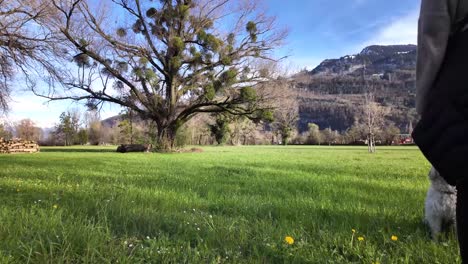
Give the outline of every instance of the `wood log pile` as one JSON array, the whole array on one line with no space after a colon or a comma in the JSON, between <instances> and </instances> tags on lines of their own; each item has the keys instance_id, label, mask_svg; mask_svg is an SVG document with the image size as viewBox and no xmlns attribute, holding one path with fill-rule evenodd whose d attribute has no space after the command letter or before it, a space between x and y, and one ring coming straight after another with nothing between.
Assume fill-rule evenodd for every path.
<instances>
[{"instance_id":1,"label":"wood log pile","mask_svg":"<svg viewBox=\"0 0 468 264\"><path fill-rule=\"evenodd\" d=\"M3 153L11 154L16 153L34 153L39 152L39 147L37 143L33 141L22 140L20 139L5 140L2 138L0 138L0 154Z\"/></svg>"}]
</instances>

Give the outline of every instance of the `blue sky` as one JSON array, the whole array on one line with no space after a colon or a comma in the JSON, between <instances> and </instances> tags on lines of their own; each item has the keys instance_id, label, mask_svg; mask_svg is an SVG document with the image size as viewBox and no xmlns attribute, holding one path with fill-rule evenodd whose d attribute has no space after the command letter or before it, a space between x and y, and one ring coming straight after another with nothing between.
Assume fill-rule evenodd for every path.
<instances>
[{"instance_id":1,"label":"blue sky","mask_svg":"<svg viewBox=\"0 0 468 264\"><path fill-rule=\"evenodd\" d=\"M270 12L278 17L280 23L289 27L290 35L285 49L291 56L290 61L296 67L306 67L311 68L328 58L335 58L350 54L359 53L366 45L377 44L415 44L417 33L417 19L419 14L420 0L292 0L288 1L278 0L268 0Z\"/></svg>"},{"instance_id":2,"label":"blue sky","mask_svg":"<svg viewBox=\"0 0 468 264\"><path fill-rule=\"evenodd\" d=\"M288 1L280 0L265 0L271 14L277 16L279 24L289 28L290 33L285 46L278 52L282 55L286 54L290 56L285 62L290 69L297 70L305 68L312 69L325 59L335 58L360 52L364 47L374 44L416 44L417 32L417 21L419 13L420 0L292 0ZM15 122L24 118L30 118L42 127L51 127L58 120L60 113L68 109L78 107L78 105L67 101L46 103L41 99L28 92L20 91L20 87L12 87L18 91L13 94L12 110L7 117L8 122ZM119 107L107 105L100 114L104 118L112 116L120 111Z\"/></svg>"}]
</instances>

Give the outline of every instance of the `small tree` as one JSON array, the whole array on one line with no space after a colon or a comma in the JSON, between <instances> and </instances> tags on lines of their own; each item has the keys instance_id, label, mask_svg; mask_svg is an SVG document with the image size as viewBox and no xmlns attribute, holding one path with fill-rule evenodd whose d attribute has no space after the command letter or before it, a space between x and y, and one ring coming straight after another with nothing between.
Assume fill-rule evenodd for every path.
<instances>
[{"instance_id":1,"label":"small tree","mask_svg":"<svg viewBox=\"0 0 468 264\"><path fill-rule=\"evenodd\" d=\"M397 127L392 123L385 126L379 136L383 141L386 145L391 145L396 141L397 137L397 135L401 133L400 129Z\"/></svg>"},{"instance_id":2,"label":"small tree","mask_svg":"<svg viewBox=\"0 0 468 264\"><path fill-rule=\"evenodd\" d=\"M77 137L77 143L81 145L84 145L88 143L89 139L88 135L88 131L86 129L82 128L78 130Z\"/></svg>"},{"instance_id":3,"label":"small tree","mask_svg":"<svg viewBox=\"0 0 468 264\"><path fill-rule=\"evenodd\" d=\"M218 115L215 120L214 124L210 125L210 129L212 134L215 138L218 144L221 145L225 144L229 138L230 130L229 126L230 122L229 118L224 115Z\"/></svg>"},{"instance_id":4,"label":"small tree","mask_svg":"<svg viewBox=\"0 0 468 264\"><path fill-rule=\"evenodd\" d=\"M12 138L12 134L3 123L0 123L0 138L2 138L6 140L10 139Z\"/></svg>"},{"instance_id":5,"label":"small tree","mask_svg":"<svg viewBox=\"0 0 468 264\"><path fill-rule=\"evenodd\" d=\"M133 130L133 125L129 120L123 119L125 120L120 121L118 126L119 130L119 142L122 144L132 144L134 143Z\"/></svg>"},{"instance_id":6,"label":"small tree","mask_svg":"<svg viewBox=\"0 0 468 264\"><path fill-rule=\"evenodd\" d=\"M318 125L314 123L309 123L308 126L308 143L310 144L314 144L321 145L322 141L323 143L323 138Z\"/></svg>"},{"instance_id":7,"label":"small tree","mask_svg":"<svg viewBox=\"0 0 468 264\"><path fill-rule=\"evenodd\" d=\"M42 135L42 130L38 127L36 127L35 123L30 119L23 119L15 126L16 136L16 137L20 138L24 140L38 141L41 139Z\"/></svg>"},{"instance_id":8,"label":"small tree","mask_svg":"<svg viewBox=\"0 0 468 264\"><path fill-rule=\"evenodd\" d=\"M349 128L347 130L345 133L346 140L348 144L354 144L361 140L365 139L367 137L364 126L358 121L360 120L355 120L354 124Z\"/></svg>"},{"instance_id":9,"label":"small tree","mask_svg":"<svg viewBox=\"0 0 468 264\"><path fill-rule=\"evenodd\" d=\"M80 114L76 111L68 111L66 112L62 112L59 123L56 127L55 133L63 142L65 146L70 146L77 143L77 135L79 130Z\"/></svg>"},{"instance_id":10,"label":"small tree","mask_svg":"<svg viewBox=\"0 0 468 264\"><path fill-rule=\"evenodd\" d=\"M387 109L382 106L376 102L373 93L369 92L365 94L365 104L363 107L362 112L364 124L366 129L368 149L369 153L376 153L376 141L375 143L376 134L380 132L384 125L385 117L388 113Z\"/></svg>"},{"instance_id":11,"label":"small tree","mask_svg":"<svg viewBox=\"0 0 468 264\"><path fill-rule=\"evenodd\" d=\"M98 111L87 111L85 115L85 122L87 130L88 136L88 140L91 145L99 145L99 144L104 142L104 133L99 113Z\"/></svg>"},{"instance_id":12,"label":"small tree","mask_svg":"<svg viewBox=\"0 0 468 264\"><path fill-rule=\"evenodd\" d=\"M245 145L249 143L249 140L253 138L259 124L257 124L251 120L247 118L241 117L231 117L229 129L229 137L231 145Z\"/></svg>"},{"instance_id":13,"label":"small tree","mask_svg":"<svg viewBox=\"0 0 468 264\"><path fill-rule=\"evenodd\" d=\"M119 124L118 126L120 130L121 139L121 143L128 144L134 144L136 137L136 132L137 132L135 119L136 119L135 113L131 109L127 109L121 113L121 116L122 120Z\"/></svg>"},{"instance_id":14,"label":"small tree","mask_svg":"<svg viewBox=\"0 0 468 264\"><path fill-rule=\"evenodd\" d=\"M335 144L338 139L339 135L340 134L336 131L334 131L330 128L326 128L325 130L321 131L322 137L323 137L323 141L329 145Z\"/></svg>"},{"instance_id":15,"label":"small tree","mask_svg":"<svg viewBox=\"0 0 468 264\"><path fill-rule=\"evenodd\" d=\"M299 117L299 106L297 98L297 94L294 90L293 84L289 80L279 79L271 83L277 91L277 100L274 105L275 109L273 115L274 120L272 124L274 129L281 138L282 145L287 145L291 137L292 133L296 128Z\"/></svg>"}]
</instances>

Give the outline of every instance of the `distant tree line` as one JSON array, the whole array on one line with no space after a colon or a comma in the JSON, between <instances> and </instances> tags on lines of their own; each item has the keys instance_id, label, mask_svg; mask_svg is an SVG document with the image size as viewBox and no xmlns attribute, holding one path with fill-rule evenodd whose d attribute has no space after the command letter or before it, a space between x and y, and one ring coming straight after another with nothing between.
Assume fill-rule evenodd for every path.
<instances>
[{"instance_id":1,"label":"distant tree line","mask_svg":"<svg viewBox=\"0 0 468 264\"><path fill-rule=\"evenodd\" d=\"M279 78L267 84L265 89L271 96L276 98L271 117L263 122L257 122L246 117L221 113L206 113L198 115L181 126L175 136L175 147L187 145L283 145L291 144L326 145L368 144L370 152L375 151L375 145L385 145L398 144L398 136L401 132L399 128L385 117L391 113L391 109L375 101L373 94L367 94L363 105L356 107L354 123L345 130L334 130L330 127L322 127L314 123L308 123L306 132L298 130L299 108L299 96L293 82L288 79ZM98 111L88 111L81 113L77 109L64 112L58 117L56 125L51 129L43 131L35 125L33 121L26 119L10 126L0 125L0 136L5 138L18 137L25 139L38 141L42 145L77 145L157 144L157 126L150 120L141 119L132 109L126 108L119 115L111 120L102 121Z\"/></svg>"}]
</instances>

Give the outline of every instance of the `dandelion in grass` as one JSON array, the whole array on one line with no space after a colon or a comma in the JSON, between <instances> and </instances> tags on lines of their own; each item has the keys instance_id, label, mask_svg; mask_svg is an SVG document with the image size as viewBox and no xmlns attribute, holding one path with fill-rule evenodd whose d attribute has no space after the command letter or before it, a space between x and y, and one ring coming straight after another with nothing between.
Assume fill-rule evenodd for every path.
<instances>
[{"instance_id":1,"label":"dandelion in grass","mask_svg":"<svg viewBox=\"0 0 468 264\"><path fill-rule=\"evenodd\" d=\"M352 233L356 233L356 230L354 229L352 229Z\"/></svg>"},{"instance_id":2,"label":"dandelion in grass","mask_svg":"<svg viewBox=\"0 0 468 264\"><path fill-rule=\"evenodd\" d=\"M284 240L286 243L290 245L294 244L294 239L290 236L286 236Z\"/></svg>"},{"instance_id":3,"label":"dandelion in grass","mask_svg":"<svg viewBox=\"0 0 468 264\"><path fill-rule=\"evenodd\" d=\"M361 236L359 238L358 236L358 241L362 242L363 240L364 242L365 238Z\"/></svg>"},{"instance_id":4,"label":"dandelion in grass","mask_svg":"<svg viewBox=\"0 0 468 264\"><path fill-rule=\"evenodd\" d=\"M56 203L54 206L53 204L53 209L57 209L58 207L58 205Z\"/></svg>"},{"instance_id":5,"label":"dandelion in grass","mask_svg":"<svg viewBox=\"0 0 468 264\"><path fill-rule=\"evenodd\" d=\"M398 237L394 235L392 235L391 238L392 241L397 241L398 239Z\"/></svg>"}]
</instances>

